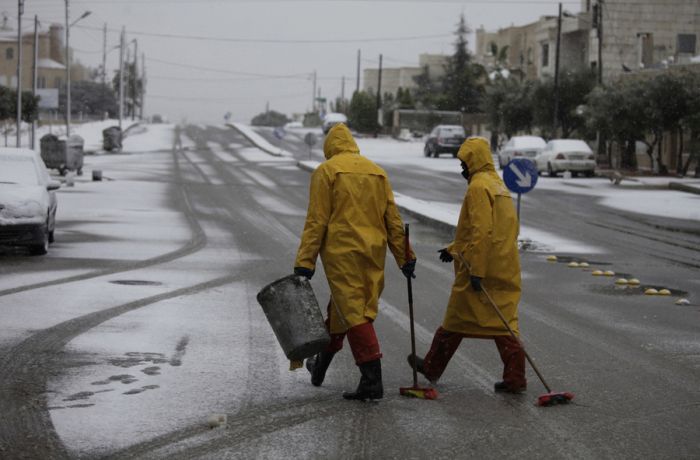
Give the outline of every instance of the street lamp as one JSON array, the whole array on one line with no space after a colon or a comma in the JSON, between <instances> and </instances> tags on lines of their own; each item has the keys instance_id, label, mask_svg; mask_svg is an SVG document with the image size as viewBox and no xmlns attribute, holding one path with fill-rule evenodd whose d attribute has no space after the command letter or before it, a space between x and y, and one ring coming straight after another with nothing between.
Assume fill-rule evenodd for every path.
<instances>
[{"instance_id":1,"label":"street lamp","mask_svg":"<svg viewBox=\"0 0 700 460\"><path fill-rule=\"evenodd\" d=\"M70 41L70 28L78 22L91 14L91 11L86 11L71 24L69 16L69 0L65 0L65 14L66 34L65 53L66 75L66 140L70 135L71 111L71 75L70 50L69 39Z\"/></svg>"}]
</instances>

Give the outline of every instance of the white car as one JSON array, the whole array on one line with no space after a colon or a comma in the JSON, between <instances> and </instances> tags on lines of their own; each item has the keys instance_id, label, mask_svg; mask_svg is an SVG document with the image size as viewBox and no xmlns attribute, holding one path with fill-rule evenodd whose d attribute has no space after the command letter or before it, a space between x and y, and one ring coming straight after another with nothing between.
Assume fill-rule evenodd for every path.
<instances>
[{"instance_id":1,"label":"white car","mask_svg":"<svg viewBox=\"0 0 700 460\"><path fill-rule=\"evenodd\" d=\"M527 158L534 162L536 161L536 157L541 153L542 149L546 146L546 142L541 137L535 136L514 136L499 150L498 157L499 168L503 169L513 158Z\"/></svg>"},{"instance_id":2,"label":"white car","mask_svg":"<svg viewBox=\"0 0 700 460\"><path fill-rule=\"evenodd\" d=\"M577 176L580 172L588 177L594 176L596 163L594 154L588 145L583 140L567 139L557 139L549 141L541 153L536 159L537 168L540 173L546 171L550 177L556 176L558 172L570 171L573 176Z\"/></svg>"},{"instance_id":3,"label":"white car","mask_svg":"<svg viewBox=\"0 0 700 460\"><path fill-rule=\"evenodd\" d=\"M334 113L332 112L325 115L322 125L323 133L327 134L333 125L340 123L347 123L347 118L345 114L339 113Z\"/></svg>"},{"instance_id":4,"label":"white car","mask_svg":"<svg viewBox=\"0 0 700 460\"><path fill-rule=\"evenodd\" d=\"M0 148L0 245L19 246L28 247L30 253L37 255L47 254L49 243L54 240L55 219L57 204L55 192L60 186L60 182L51 179L39 154L33 150L16 148Z\"/></svg>"}]
</instances>

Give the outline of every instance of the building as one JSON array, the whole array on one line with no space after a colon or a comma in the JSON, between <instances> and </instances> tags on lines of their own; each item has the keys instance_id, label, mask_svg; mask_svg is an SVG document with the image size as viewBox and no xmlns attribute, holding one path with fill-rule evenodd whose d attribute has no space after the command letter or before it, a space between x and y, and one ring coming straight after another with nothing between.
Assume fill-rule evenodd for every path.
<instances>
[{"instance_id":1,"label":"building","mask_svg":"<svg viewBox=\"0 0 700 460\"><path fill-rule=\"evenodd\" d=\"M671 65L687 63L699 53L697 39L700 34L700 8L697 0L661 0L650 2L643 0L607 0L601 1L581 0L581 13L573 14L564 11L562 17L560 44L560 71L588 68L598 72L599 59L598 34L602 31L602 76L604 81L617 79L621 74L643 69L667 67ZM537 79L554 75L557 38L557 15L541 17L538 21L521 26L513 26L501 29L496 32L487 32L481 26L476 32L476 61L488 67L502 66L528 79ZM506 62L497 63L491 51L491 43L495 43L499 50L508 46Z\"/></svg>"},{"instance_id":2,"label":"building","mask_svg":"<svg viewBox=\"0 0 700 460\"><path fill-rule=\"evenodd\" d=\"M38 33L37 85L39 89L48 88L62 89L65 85L66 63L64 40L64 29L62 25L52 24L47 31L42 31ZM13 88L17 88L17 67L18 59L17 32L8 25L7 17L5 17L0 28L0 85ZM32 90L34 43L34 34L31 30L23 33L22 42L23 63L22 68L22 90ZM71 81L83 81L87 75L87 69L79 63L72 62Z\"/></svg>"},{"instance_id":3,"label":"building","mask_svg":"<svg viewBox=\"0 0 700 460\"><path fill-rule=\"evenodd\" d=\"M448 56L444 55L428 54L424 53L419 55L419 65L415 67L382 68L381 92L386 93L397 94L398 88L411 89L417 87L414 78L422 74L427 66L430 77L434 79L444 75L444 65L446 64ZM363 90L371 93L375 92L378 84L378 68L368 68L363 70Z\"/></svg>"}]
</instances>

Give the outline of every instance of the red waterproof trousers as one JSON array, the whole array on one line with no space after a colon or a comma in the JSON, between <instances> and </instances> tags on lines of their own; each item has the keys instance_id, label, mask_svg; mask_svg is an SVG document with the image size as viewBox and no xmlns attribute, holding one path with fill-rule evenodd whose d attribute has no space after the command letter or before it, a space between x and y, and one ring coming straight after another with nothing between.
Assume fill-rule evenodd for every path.
<instances>
[{"instance_id":1,"label":"red waterproof trousers","mask_svg":"<svg viewBox=\"0 0 700 460\"><path fill-rule=\"evenodd\" d=\"M451 332L439 327L435 334L430 349L424 359L424 369L426 377L433 382L438 380L444 371L447 365L459 346L463 338L479 338L494 339L504 366L503 380L509 388L518 389L526 386L525 367L525 357L524 350L519 341L510 336L474 336Z\"/></svg>"},{"instance_id":2,"label":"red waterproof trousers","mask_svg":"<svg viewBox=\"0 0 700 460\"><path fill-rule=\"evenodd\" d=\"M343 342L346 335L354 358L357 365L376 360L382 357L379 346L378 340L372 323L368 322L352 327L344 333L336 334L330 334L331 340L325 351L331 353L335 353L341 350L343 346ZM326 327L330 332L330 303L328 304L329 314L326 320Z\"/></svg>"}]
</instances>

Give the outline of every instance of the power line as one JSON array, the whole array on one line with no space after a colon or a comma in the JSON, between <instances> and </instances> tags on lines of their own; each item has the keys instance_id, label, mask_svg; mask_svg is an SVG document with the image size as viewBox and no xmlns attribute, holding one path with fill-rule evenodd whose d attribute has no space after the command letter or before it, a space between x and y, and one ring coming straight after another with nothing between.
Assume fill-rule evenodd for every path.
<instances>
[{"instance_id":1,"label":"power line","mask_svg":"<svg viewBox=\"0 0 700 460\"><path fill-rule=\"evenodd\" d=\"M297 74L289 74L285 75L275 74L265 74L235 71L224 69L204 67L159 59L150 57L147 57L146 60L149 61L173 66L197 70L234 75L254 77L259 77L277 79L291 79L308 80L310 74L305 73Z\"/></svg>"},{"instance_id":2,"label":"power line","mask_svg":"<svg viewBox=\"0 0 700 460\"><path fill-rule=\"evenodd\" d=\"M276 39L233 37L221 37L190 35L136 31L130 30L128 34L133 35L148 37L191 40L244 43L290 44L323 44L356 43L389 42L412 40L420 40L451 37L453 34L416 35L396 37L355 38L341 39L334 38L318 39ZM100 28L82 25L77 25L73 27L89 30L103 30ZM107 29L113 33L116 29Z\"/></svg>"}]
</instances>

